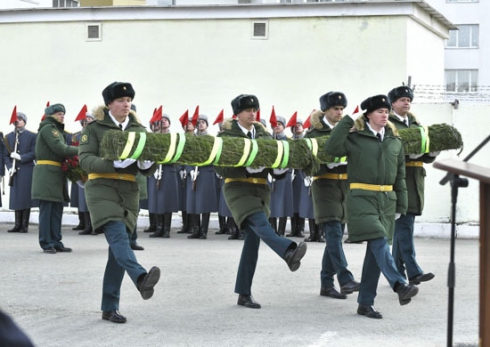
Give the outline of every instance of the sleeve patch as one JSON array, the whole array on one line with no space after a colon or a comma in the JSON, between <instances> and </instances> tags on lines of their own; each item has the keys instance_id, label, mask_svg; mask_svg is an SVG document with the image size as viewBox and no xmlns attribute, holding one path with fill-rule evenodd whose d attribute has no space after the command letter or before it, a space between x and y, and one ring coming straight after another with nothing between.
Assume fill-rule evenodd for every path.
<instances>
[{"instance_id":1,"label":"sleeve patch","mask_svg":"<svg viewBox=\"0 0 490 347\"><path fill-rule=\"evenodd\" d=\"M60 135L59 131L57 130L52 130L52 133L53 137L59 137Z\"/></svg>"},{"instance_id":2,"label":"sleeve patch","mask_svg":"<svg viewBox=\"0 0 490 347\"><path fill-rule=\"evenodd\" d=\"M81 139L81 143L86 143L88 141L88 137L85 133L84 135L82 135Z\"/></svg>"}]
</instances>

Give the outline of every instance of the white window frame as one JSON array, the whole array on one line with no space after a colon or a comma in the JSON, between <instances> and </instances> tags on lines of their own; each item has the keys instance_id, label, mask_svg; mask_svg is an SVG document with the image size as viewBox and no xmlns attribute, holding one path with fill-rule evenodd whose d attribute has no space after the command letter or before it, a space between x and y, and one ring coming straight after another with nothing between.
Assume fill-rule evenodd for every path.
<instances>
[{"instance_id":1,"label":"white window frame","mask_svg":"<svg viewBox=\"0 0 490 347\"><path fill-rule=\"evenodd\" d=\"M446 92L457 93L474 93L478 92L478 69L445 69L445 86ZM470 82L468 88L464 89L460 84L458 80L461 73L468 73L466 80ZM448 80L448 73L455 73L454 78L454 87L449 87Z\"/></svg>"},{"instance_id":2,"label":"white window frame","mask_svg":"<svg viewBox=\"0 0 490 347\"><path fill-rule=\"evenodd\" d=\"M462 24L458 26L458 30L454 30L450 30L449 35L450 33L450 39L446 40L446 48L449 49L478 49L480 44L479 45L480 36L479 25L477 24ZM461 30L459 30L462 27L469 27L469 35L468 42L469 40L469 45L468 47L460 46L460 36ZM450 46L449 44L451 39L451 38L454 34L455 36L455 45ZM478 40L476 45L473 45L473 37L478 34Z\"/></svg>"}]
</instances>

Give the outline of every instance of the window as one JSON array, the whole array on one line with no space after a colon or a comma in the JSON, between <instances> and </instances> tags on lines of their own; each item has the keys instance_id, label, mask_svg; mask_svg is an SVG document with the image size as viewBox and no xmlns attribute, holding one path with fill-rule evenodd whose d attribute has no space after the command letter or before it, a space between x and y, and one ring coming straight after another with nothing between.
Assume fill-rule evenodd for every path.
<instances>
[{"instance_id":1,"label":"window","mask_svg":"<svg viewBox=\"0 0 490 347\"><path fill-rule=\"evenodd\" d=\"M93 24L87 24L86 27L86 41L100 41L102 40L101 33L101 24L99 23L95 24L91 23Z\"/></svg>"},{"instance_id":2,"label":"window","mask_svg":"<svg viewBox=\"0 0 490 347\"><path fill-rule=\"evenodd\" d=\"M446 87L446 91L453 92L463 93L464 92L477 92L478 76L478 70L474 69L462 69L460 70L446 70L445 73Z\"/></svg>"},{"instance_id":3,"label":"window","mask_svg":"<svg viewBox=\"0 0 490 347\"><path fill-rule=\"evenodd\" d=\"M53 0L53 4L52 7L79 7L79 1L77 0Z\"/></svg>"},{"instance_id":4,"label":"window","mask_svg":"<svg viewBox=\"0 0 490 347\"><path fill-rule=\"evenodd\" d=\"M479 25L458 25L458 30L449 30L449 38L446 42L446 48L479 48Z\"/></svg>"},{"instance_id":5,"label":"window","mask_svg":"<svg viewBox=\"0 0 490 347\"><path fill-rule=\"evenodd\" d=\"M268 22L266 21L257 21L253 22L252 34L252 38L257 39L268 39Z\"/></svg>"}]
</instances>

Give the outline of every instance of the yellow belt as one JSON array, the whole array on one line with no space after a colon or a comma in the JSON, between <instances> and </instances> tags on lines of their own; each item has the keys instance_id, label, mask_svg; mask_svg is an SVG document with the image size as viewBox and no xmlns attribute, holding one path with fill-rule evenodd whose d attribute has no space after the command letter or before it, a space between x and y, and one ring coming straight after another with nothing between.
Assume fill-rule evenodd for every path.
<instances>
[{"instance_id":1,"label":"yellow belt","mask_svg":"<svg viewBox=\"0 0 490 347\"><path fill-rule=\"evenodd\" d=\"M36 163L40 165L50 165L60 167L63 165L59 162L48 160L37 160Z\"/></svg>"},{"instance_id":2,"label":"yellow belt","mask_svg":"<svg viewBox=\"0 0 490 347\"><path fill-rule=\"evenodd\" d=\"M420 161L409 161L411 162L406 162L405 165L407 167L423 167L423 165L424 163Z\"/></svg>"},{"instance_id":3,"label":"yellow belt","mask_svg":"<svg viewBox=\"0 0 490 347\"><path fill-rule=\"evenodd\" d=\"M350 185L350 189L357 189L373 191L379 191L384 192L393 190L393 186L391 185L377 185L358 183L351 183Z\"/></svg>"},{"instance_id":4,"label":"yellow belt","mask_svg":"<svg viewBox=\"0 0 490 347\"><path fill-rule=\"evenodd\" d=\"M245 182L255 184L267 184L267 179L261 178L254 178L250 177L252 178L227 178L225 179L225 183L236 182Z\"/></svg>"},{"instance_id":5,"label":"yellow belt","mask_svg":"<svg viewBox=\"0 0 490 347\"><path fill-rule=\"evenodd\" d=\"M118 173L91 173L87 176L89 180L101 178L110 179L123 180L127 181L136 182L136 178L135 175L130 174Z\"/></svg>"},{"instance_id":6,"label":"yellow belt","mask_svg":"<svg viewBox=\"0 0 490 347\"><path fill-rule=\"evenodd\" d=\"M339 174L335 173L327 173L322 175L316 176L313 177L313 182L314 180L323 179L342 180L346 180L348 177L346 173Z\"/></svg>"}]
</instances>

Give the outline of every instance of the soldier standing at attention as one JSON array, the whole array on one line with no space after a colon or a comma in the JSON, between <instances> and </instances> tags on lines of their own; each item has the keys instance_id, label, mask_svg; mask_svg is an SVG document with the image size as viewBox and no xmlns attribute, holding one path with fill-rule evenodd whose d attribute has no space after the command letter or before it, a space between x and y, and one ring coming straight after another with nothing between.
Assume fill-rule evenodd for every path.
<instances>
[{"instance_id":1,"label":"soldier standing at attention","mask_svg":"<svg viewBox=\"0 0 490 347\"><path fill-rule=\"evenodd\" d=\"M432 163L439 152L431 152L426 154L415 154L405 156L406 177L405 179L407 187L408 197L408 208L406 214L402 214L400 218L396 220L393 240L392 253L398 270L404 277L408 277L410 283L417 284L428 281L434 278L434 273L424 273L417 262L413 234L414 236L414 227L415 217L421 215L424 205L424 187L426 171L422 164L427 163ZM406 129L410 127L419 128L421 125L412 113L409 112L413 98L413 91L408 86L401 86L391 90L388 95L393 108L389 118L390 122L394 124L397 129Z\"/></svg>"},{"instance_id":2,"label":"soldier standing at attention","mask_svg":"<svg viewBox=\"0 0 490 347\"><path fill-rule=\"evenodd\" d=\"M407 305L418 292L417 286L408 284L404 278L397 270L388 245L392 238L396 218L407 211L407 195L405 181L405 164L403 146L395 128L388 120L388 115L391 108L388 97L384 95L377 95L368 98L361 103L361 109L366 111L356 121L350 116L343 117L334 128L326 145L326 150L333 155L339 157L348 156L347 173L349 177L350 188L346 202L348 219L349 237L354 241L367 241L359 293L357 314L381 320L382 316L373 306L381 271L394 291L398 294L400 305Z\"/></svg>"},{"instance_id":3,"label":"soldier standing at attention","mask_svg":"<svg viewBox=\"0 0 490 347\"><path fill-rule=\"evenodd\" d=\"M335 158L335 162L321 165L320 170L314 174L311 188L316 222L319 224L320 234L324 234L326 243L322 262L320 295L338 299L346 299L346 295L359 290L360 285L349 270L342 244L345 224L347 220L346 205L346 200L349 190L347 178L347 162L345 158ZM313 112L310 119L313 129L305 136L309 138L329 136L342 117L343 111L347 104L347 100L343 92L330 92L320 97L320 111ZM340 285L340 294L334 286L334 275L337 275L337 279Z\"/></svg>"},{"instance_id":4,"label":"soldier standing at attention","mask_svg":"<svg viewBox=\"0 0 490 347\"><path fill-rule=\"evenodd\" d=\"M27 233L28 229L31 207L39 207L39 201L31 199L31 192L34 166L35 152L36 134L26 129L27 118L24 113L18 112L14 131L6 135L5 140L5 144L4 159L12 185L10 187L10 200L9 209L15 210L15 224L13 229L8 230L8 232L16 232ZM17 146L15 145L17 140Z\"/></svg>"},{"instance_id":5,"label":"soldier standing at attention","mask_svg":"<svg viewBox=\"0 0 490 347\"><path fill-rule=\"evenodd\" d=\"M216 171L226 180L223 189L226 202L239 228L245 229L245 238L236 280L235 291L239 296L237 304L249 308L260 309L261 305L254 300L251 291L252 283L257 263L259 246L261 239L277 254L286 262L291 271L295 271L301 266L301 260L305 254L307 247L304 241L298 244L284 237L278 236L272 228L268 221L270 194L270 189L267 183L267 177L269 173L279 178L283 178L287 169L245 168L220 167L216 166ZM243 141L250 139L268 139L272 138L260 122L256 122L256 115L259 108L258 99L253 95L247 95L241 94L231 101L231 105L237 118L225 120L219 137L236 137L236 141Z\"/></svg>"},{"instance_id":6,"label":"soldier standing at attention","mask_svg":"<svg viewBox=\"0 0 490 347\"><path fill-rule=\"evenodd\" d=\"M58 252L72 252L71 248L65 247L61 241L62 237L61 232L61 226L63 210L63 203L69 201L67 186L67 180L62 170L62 163L66 157L75 156L78 152L78 148L73 146L68 146L63 134L64 128L65 107L61 104L53 104L45 109L45 119L41 122L36 140L35 155L37 162L33 172L32 195L32 199L39 199L39 243L44 252L50 254L55 254Z\"/></svg>"},{"instance_id":7,"label":"soldier standing at attention","mask_svg":"<svg viewBox=\"0 0 490 347\"><path fill-rule=\"evenodd\" d=\"M154 265L148 272L138 262L133 251L130 246L130 233L134 231L138 217L139 203L139 188L135 176L139 172L147 176L153 174L155 167L153 162L131 159L108 161L100 157L100 144L105 133L110 130L115 130L131 132L146 132L146 130L138 121L135 114L130 108L135 95L135 91L130 83L113 82L104 89L102 93L105 105L98 108L94 113L95 120L84 129L79 148L80 165L88 175L88 180L85 184L86 201L90 211L93 228L102 228L109 246L108 258L103 281L103 292L101 308L102 312L102 319L115 323L125 323L127 318L119 313L119 302L121 285L126 271L145 301L154 295L154 287L160 279L160 269Z\"/></svg>"}]
</instances>

